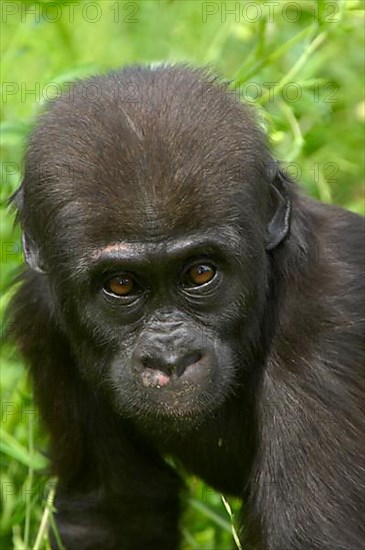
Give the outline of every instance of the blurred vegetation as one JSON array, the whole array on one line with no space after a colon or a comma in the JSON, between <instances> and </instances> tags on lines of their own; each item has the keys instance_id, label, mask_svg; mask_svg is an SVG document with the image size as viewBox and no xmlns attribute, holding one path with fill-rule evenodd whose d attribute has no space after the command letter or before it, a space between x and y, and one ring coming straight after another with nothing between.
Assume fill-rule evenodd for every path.
<instances>
[{"instance_id":1,"label":"blurred vegetation","mask_svg":"<svg viewBox=\"0 0 365 550\"><path fill-rule=\"evenodd\" d=\"M44 102L57 95L63 86L74 79L128 64L159 61L186 62L197 65L208 64L232 83L243 98L256 104L267 127L276 155L313 197L338 204L357 212L363 213L364 169L364 130L365 106L363 97L364 37L364 0L324 1L317 0L236 2L204 2L196 0L152 0L125 2L102 0L91 2L81 0L77 2L2 1L2 17L2 95L1 132L2 162L0 230L2 239L0 312L2 316L11 294L9 286L21 262L19 229L13 228L13 216L6 212L6 201L21 181L22 161L27 136ZM54 482L46 474L46 437L40 425L23 365L17 353L7 344L3 342L1 365L2 416L0 429L2 513L0 524L1 549L49 548L43 536L51 516L47 495L54 493ZM189 505L183 523L184 549L207 549L222 550L232 546L230 518L220 496L195 478L187 477L190 490Z\"/></svg>"}]
</instances>

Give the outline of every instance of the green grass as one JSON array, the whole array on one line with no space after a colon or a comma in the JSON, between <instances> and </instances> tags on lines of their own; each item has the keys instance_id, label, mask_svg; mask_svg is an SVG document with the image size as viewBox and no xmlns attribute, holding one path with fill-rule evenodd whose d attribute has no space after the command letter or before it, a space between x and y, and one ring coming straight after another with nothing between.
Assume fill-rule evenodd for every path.
<instances>
[{"instance_id":1,"label":"green grass","mask_svg":"<svg viewBox=\"0 0 365 550\"><path fill-rule=\"evenodd\" d=\"M188 62L195 65L207 64L228 79L243 98L257 105L270 136L274 151L289 172L296 175L308 193L321 200L338 204L357 212L363 212L364 168L363 139L365 112L363 89L364 2L360 0L330 1L299 0L295 3L281 0L279 6L257 0L255 11L247 11L247 2L202 2L195 0L121 2L98 0L99 13L86 2L80 2L73 15L69 4L61 2L2 1L2 112L1 116L2 148L1 212L0 225L2 239L0 312L2 316L11 294L9 285L21 262L19 229L13 229L13 216L6 212L5 201L20 183L22 168L21 161L28 134L43 104L71 80L131 63L142 63L162 60ZM56 482L47 475L47 437L41 427L24 366L16 351L8 343L3 343L1 363L2 414L0 428L2 513L0 523L0 543L2 549L36 549L49 548L44 536L52 516L52 499ZM188 508L183 521L184 549L207 549L222 550L232 546L231 525L229 509L218 494L197 479L186 476L189 487ZM233 13L224 13L224 6L228 9L240 8ZM232 503L234 512L238 510L238 503Z\"/></svg>"}]
</instances>

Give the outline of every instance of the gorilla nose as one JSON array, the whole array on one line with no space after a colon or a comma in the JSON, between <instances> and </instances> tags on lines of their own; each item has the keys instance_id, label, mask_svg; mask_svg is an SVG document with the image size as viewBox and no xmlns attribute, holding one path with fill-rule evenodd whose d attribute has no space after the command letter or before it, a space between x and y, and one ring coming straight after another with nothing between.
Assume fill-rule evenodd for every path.
<instances>
[{"instance_id":1,"label":"gorilla nose","mask_svg":"<svg viewBox=\"0 0 365 550\"><path fill-rule=\"evenodd\" d=\"M173 374L179 377L184 373L187 368L199 362L202 358L203 354L199 351L191 351L193 352L179 353L163 353L143 354L134 358L138 362L137 369L141 371L147 369L150 371L159 371L166 376L169 377Z\"/></svg>"}]
</instances>

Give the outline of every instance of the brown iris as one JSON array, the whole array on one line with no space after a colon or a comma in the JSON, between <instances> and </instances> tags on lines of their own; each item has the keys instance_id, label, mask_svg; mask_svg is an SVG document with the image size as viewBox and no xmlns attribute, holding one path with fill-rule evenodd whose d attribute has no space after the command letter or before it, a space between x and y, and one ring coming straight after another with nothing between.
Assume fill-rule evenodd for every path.
<instances>
[{"instance_id":1,"label":"brown iris","mask_svg":"<svg viewBox=\"0 0 365 550\"><path fill-rule=\"evenodd\" d=\"M135 287L135 283L132 277L128 274L119 275L114 277L107 282L104 287L106 291L117 296L126 296L132 293Z\"/></svg>"},{"instance_id":2,"label":"brown iris","mask_svg":"<svg viewBox=\"0 0 365 550\"><path fill-rule=\"evenodd\" d=\"M215 274L215 270L212 266L205 264L197 264L190 268L187 272L187 281L189 285L194 286L200 286L207 283L212 280Z\"/></svg>"}]
</instances>

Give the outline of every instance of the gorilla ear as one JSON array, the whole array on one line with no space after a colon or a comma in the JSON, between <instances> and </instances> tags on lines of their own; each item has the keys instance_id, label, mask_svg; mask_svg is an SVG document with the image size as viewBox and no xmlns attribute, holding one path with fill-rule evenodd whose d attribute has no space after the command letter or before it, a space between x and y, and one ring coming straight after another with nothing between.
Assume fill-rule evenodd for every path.
<instances>
[{"instance_id":1,"label":"gorilla ear","mask_svg":"<svg viewBox=\"0 0 365 550\"><path fill-rule=\"evenodd\" d=\"M27 235L25 231L23 231L22 236L22 243L25 260L28 266L33 270L39 273L45 273L40 255L39 250L37 246L31 238Z\"/></svg>"},{"instance_id":2,"label":"gorilla ear","mask_svg":"<svg viewBox=\"0 0 365 550\"><path fill-rule=\"evenodd\" d=\"M38 248L33 240L27 233L23 227L22 236L22 247L26 262L30 268L35 271L40 273L44 273L46 271L43 268ZM23 208L24 199L23 194L23 186L21 185L10 198L8 202L9 206L16 210L17 214L16 219L17 222L21 223L21 215Z\"/></svg>"},{"instance_id":3,"label":"gorilla ear","mask_svg":"<svg viewBox=\"0 0 365 550\"><path fill-rule=\"evenodd\" d=\"M277 171L275 176L270 185L270 190L273 212L272 218L271 219L267 226L266 233L266 250L271 250L277 246L284 238L288 234L290 226L291 202L287 190L287 180L281 171Z\"/></svg>"}]
</instances>

